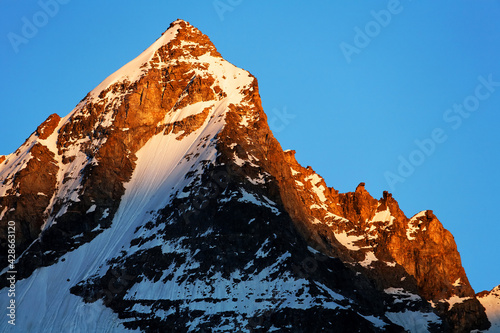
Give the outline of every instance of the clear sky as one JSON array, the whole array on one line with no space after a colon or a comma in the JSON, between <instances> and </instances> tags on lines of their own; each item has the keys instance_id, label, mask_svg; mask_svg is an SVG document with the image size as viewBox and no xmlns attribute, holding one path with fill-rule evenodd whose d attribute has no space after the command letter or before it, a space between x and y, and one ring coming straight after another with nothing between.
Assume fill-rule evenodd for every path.
<instances>
[{"instance_id":1,"label":"clear sky","mask_svg":"<svg viewBox=\"0 0 500 333\"><path fill-rule=\"evenodd\" d=\"M52 113L66 115L92 89L110 74L141 53L177 18L187 20L210 37L225 59L249 71L258 78L263 105L275 134L284 149L296 149L299 163L311 166L324 177L328 185L342 192L353 191L361 181L375 198L380 198L384 190L391 191L408 217L430 208L454 236L466 271L475 290L491 289L500 283L499 251L500 166L498 125L500 121L500 1L362 1L258 1L240 0L178 1L152 0L143 2L54 0L24 1L5 0L0 2L0 154L11 154Z\"/></svg>"}]
</instances>

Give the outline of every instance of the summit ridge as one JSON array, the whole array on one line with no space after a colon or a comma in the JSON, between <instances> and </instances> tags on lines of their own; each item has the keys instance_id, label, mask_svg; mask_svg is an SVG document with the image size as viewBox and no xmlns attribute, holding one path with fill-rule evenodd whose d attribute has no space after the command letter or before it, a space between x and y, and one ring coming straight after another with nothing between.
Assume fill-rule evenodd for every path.
<instances>
[{"instance_id":1,"label":"summit ridge","mask_svg":"<svg viewBox=\"0 0 500 333\"><path fill-rule=\"evenodd\" d=\"M21 316L17 331L108 331L251 332L280 330L289 332L350 331L375 332L467 332L498 327L498 291L476 295L467 278L453 237L429 209L407 218L390 192L375 200L361 182L354 192L339 193L311 168L299 165L292 150L284 151L271 132L261 103L256 77L224 60L207 36L179 18L152 45L89 92L67 116L50 115L15 153L0 158L0 262L7 263L7 224L14 220L16 228L18 312ZM5 275L9 267L3 267L0 294L3 298L8 291Z\"/></svg>"}]
</instances>

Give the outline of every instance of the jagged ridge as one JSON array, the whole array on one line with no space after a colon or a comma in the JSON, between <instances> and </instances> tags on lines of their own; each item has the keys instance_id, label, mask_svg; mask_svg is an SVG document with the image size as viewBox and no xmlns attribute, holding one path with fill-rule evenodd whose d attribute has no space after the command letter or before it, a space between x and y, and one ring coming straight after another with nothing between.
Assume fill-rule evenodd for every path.
<instances>
[{"instance_id":1,"label":"jagged ridge","mask_svg":"<svg viewBox=\"0 0 500 333\"><path fill-rule=\"evenodd\" d=\"M15 154L9 155L0 166L0 226L12 220L20 224L17 247L24 252L19 262L19 288L27 293L25 298L38 297L33 289L51 297L46 307L26 319L26 323L43 322L39 332L78 324L86 330L97 330L95 318L110 331L123 328L204 330L265 330L289 326L293 317L294 331L330 329L385 331L466 331L489 326L484 310L477 300L462 267L453 237L429 210L408 219L388 192L377 201L360 184L354 193L339 194L310 168L304 168L295 161L292 151L284 152L270 131L262 108L256 78L224 61L207 37L186 22L178 20L147 50L92 90L67 117L50 116ZM81 313L60 315L58 323L42 321L60 308L80 307Z\"/></svg>"}]
</instances>

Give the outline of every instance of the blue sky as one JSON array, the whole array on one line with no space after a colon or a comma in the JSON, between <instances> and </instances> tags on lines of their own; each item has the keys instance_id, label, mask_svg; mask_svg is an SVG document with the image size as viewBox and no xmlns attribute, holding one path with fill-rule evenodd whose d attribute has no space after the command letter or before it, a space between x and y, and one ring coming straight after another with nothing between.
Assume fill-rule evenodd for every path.
<instances>
[{"instance_id":1,"label":"blue sky","mask_svg":"<svg viewBox=\"0 0 500 333\"><path fill-rule=\"evenodd\" d=\"M497 210L500 206L499 148L500 95L500 1L418 1L324 2L224 0L175 2L154 0L143 2L57 0L25 1L4 0L0 4L0 120L0 154L11 154L52 113L66 115L92 89L110 74L142 52L177 18L185 19L209 36L225 59L255 75L258 79L263 105L276 136L285 149L296 149L299 163L311 166L326 179L327 184L342 192L353 191L361 181L375 198L380 198L384 190L391 191L408 217L430 208L454 236L466 271L475 290L491 289L500 283L500 267L498 263L500 226Z\"/></svg>"}]
</instances>

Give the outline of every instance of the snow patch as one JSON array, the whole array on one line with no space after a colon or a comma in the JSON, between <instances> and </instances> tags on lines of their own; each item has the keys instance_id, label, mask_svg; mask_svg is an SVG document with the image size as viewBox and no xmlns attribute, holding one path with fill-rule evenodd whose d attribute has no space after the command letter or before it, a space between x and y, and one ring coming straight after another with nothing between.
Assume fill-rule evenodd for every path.
<instances>
[{"instance_id":1,"label":"snow patch","mask_svg":"<svg viewBox=\"0 0 500 333\"><path fill-rule=\"evenodd\" d=\"M354 245L354 243L362 239L365 239L363 235L359 236L353 235L348 235L348 233L344 231L340 233L335 233L335 236L338 241L344 246L348 249L351 250L355 251L360 250L359 246Z\"/></svg>"},{"instance_id":2,"label":"snow patch","mask_svg":"<svg viewBox=\"0 0 500 333\"><path fill-rule=\"evenodd\" d=\"M333 218L333 221L327 222L327 225L332 226L335 224L332 222L339 222L346 223L350 222L349 220L343 217L337 215L330 212L327 212L325 216L325 217L329 218Z\"/></svg>"},{"instance_id":3,"label":"snow patch","mask_svg":"<svg viewBox=\"0 0 500 333\"><path fill-rule=\"evenodd\" d=\"M86 214L90 213L95 211L96 207L96 206L94 203L86 212Z\"/></svg>"},{"instance_id":4,"label":"snow patch","mask_svg":"<svg viewBox=\"0 0 500 333\"><path fill-rule=\"evenodd\" d=\"M388 294L398 296L398 300L403 301L418 301L422 300L420 296L416 294L414 294L404 290L403 288L397 288L392 287L384 289L384 292Z\"/></svg>"},{"instance_id":5,"label":"snow patch","mask_svg":"<svg viewBox=\"0 0 500 333\"><path fill-rule=\"evenodd\" d=\"M313 174L305 178L306 181L310 181L312 185L315 185L321 181L323 179L320 176L315 173L313 173Z\"/></svg>"},{"instance_id":6,"label":"snow patch","mask_svg":"<svg viewBox=\"0 0 500 333\"><path fill-rule=\"evenodd\" d=\"M406 231L406 235L408 240L414 240L417 238L413 235L415 235L420 229L419 225L422 223L418 218L423 216L421 212L410 219L408 223ZM424 213L425 216L425 210L423 213Z\"/></svg>"},{"instance_id":7,"label":"snow patch","mask_svg":"<svg viewBox=\"0 0 500 333\"><path fill-rule=\"evenodd\" d=\"M378 261L378 258L375 256L374 252L370 251L365 254L365 259L361 262L359 264L364 267L366 268L370 266L373 262Z\"/></svg>"},{"instance_id":8,"label":"snow patch","mask_svg":"<svg viewBox=\"0 0 500 333\"><path fill-rule=\"evenodd\" d=\"M6 205L4 208L0 213L0 220L4 219L3 218L3 217L8 210L8 208Z\"/></svg>"},{"instance_id":9,"label":"snow patch","mask_svg":"<svg viewBox=\"0 0 500 333\"><path fill-rule=\"evenodd\" d=\"M417 219L423 217L427 216L426 215L426 211L427 212L425 209L424 211L422 211L414 215L411 219Z\"/></svg>"},{"instance_id":10,"label":"snow patch","mask_svg":"<svg viewBox=\"0 0 500 333\"><path fill-rule=\"evenodd\" d=\"M495 333L496 332L500 332L500 286L495 287L490 293L482 297L478 297L478 299L483 306L486 310L487 317L491 323L491 328L487 332Z\"/></svg>"},{"instance_id":11,"label":"snow patch","mask_svg":"<svg viewBox=\"0 0 500 333\"><path fill-rule=\"evenodd\" d=\"M392 225L395 219L396 218L392 216L389 208L387 206L387 209L382 211L378 211L371 220L370 222L389 222L388 225L388 226Z\"/></svg>"},{"instance_id":12,"label":"snow patch","mask_svg":"<svg viewBox=\"0 0 500 333\"><path fill-rule=\"evenodd\" d=\"M458 287L462 285L461 278L459 278L452 284L454 287Z\"/></svg>"},{"instance_id":13,"label":"snow patch","mask_svg":"<svg viewBox=\"0 0 500 333\"><path fill-rule=\"evenodd\" d=\"M368 316L359 314L361 315L361 316L372 323L375 327L379 328L383 328L388 324L381 319L372 315Z\"/></svg>"},{"instance_id":14,"label":"snow patch","mask_svg":"<svg viewBox=\"0 0 500 333\"><path fill-rule=\"evenodd\" d=\"M433 323L437 324L442 323L440 319L437 315L432 312L426 313L418 311L412 311L406 310L402 312L386 312L386 316L394 323L401 326L405 329L410 332L420 333L429 332L429 324Z\"/></svg>"},{"instance_id":15,"label":"snow patch","mask_svg":"<svg viewBox=\"0 0 500 333\"><path fill-rule=\"evenodd\" d=\"M449 298L441 301L439 302L446 302L450 305L450 309L457 304L463 303L464 301L472 299L472 297L460 297L456 295L454 295Z\"/></svg>"},{"instance_id":16,"label":"snow patch","mask_svg":"<svg viewBox=\"0 0 500 333\"><path fill-rule=\"evenodd\" d=\"M244 188L240 188L240 190L239 190L242 195L242 197L238 199L238 201L251 203L259 206L263 206L268 208L274 213L279 216L279 210L275 207L275 203L270 200L264 196L262 196L264 200L264 201L260 199L254 194L247 192Z\"/></svg>"},{"instance_id":17,"label":"snow patch","mask_svg":"<svg viewBox=\"0 0 500 333\"><path fill-rule=\"evenodd\" d=\"M101 220L107 218L109 215L109 208L106 208L103 213L101 219Z\"/></svg>"},{"instance_id":18,"label":"snow patch","mask_svg":"<svg viewBox=\"0 0 500 333\"><path fill-rule=\"evenodd\" d=\"M256 258L259 258L266 257L271 250L272 249L268 249L265 253L264 250L264 249L269 242L269 238L267 238L256 253Z\"/></svg>"}]
</instances>

